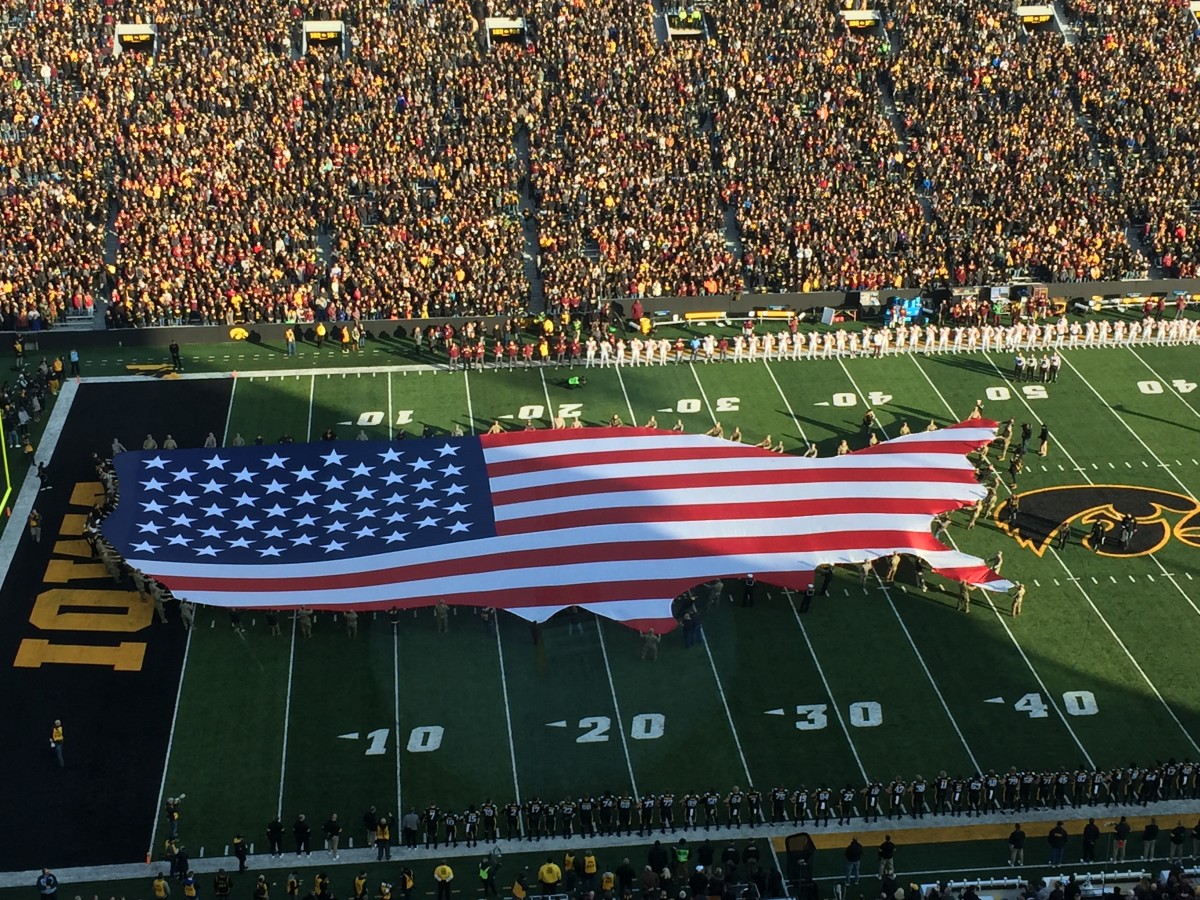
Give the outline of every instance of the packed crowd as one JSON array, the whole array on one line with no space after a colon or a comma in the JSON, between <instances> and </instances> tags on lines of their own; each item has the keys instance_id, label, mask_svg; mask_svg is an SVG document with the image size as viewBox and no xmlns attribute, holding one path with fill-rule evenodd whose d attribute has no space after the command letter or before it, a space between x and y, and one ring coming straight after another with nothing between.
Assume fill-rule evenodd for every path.
<instances>
[{"instance_id":1,"label":"packed crowd","mask_svg":"<svg viewBox=\"0 0 1200 900\"><path fill-rule=\"evenodd\" d=\"M1055 281L1117 278L1159 264L1169 275L1194 276L1200 227L1200 133L1194 76L1200 57L1193 16L1182 0L1159 6L1074 0L1067 14L1080 27L1069 44L1058 31L1027 32L1001 0L943 0L930 4L876 4L883 27L860 32L844 29L834 4L714 1L707 6L712 40L657 42L651 14L634 0L575 3L540 0L524 11L528 40L485 49L479 31L484 4L336 0L311 10L259 1L175 3L111 0L100 18L61 0L2 0L0 55L8 81L0 105L0 163L5 174L0 222L0 316L5 326L38 328L111 294L110 326L513 314L529 306L525 235L537 236L537 269L550 309L591 308L608 298L998 282L1022 274ZM298 20L322 15L345 21L349 47L299 50ZM158 24L157 55L113 51L113 24L141 20ZM115 262L104 265L109 226L117 242Z\"/></svg>"}]
</instances>

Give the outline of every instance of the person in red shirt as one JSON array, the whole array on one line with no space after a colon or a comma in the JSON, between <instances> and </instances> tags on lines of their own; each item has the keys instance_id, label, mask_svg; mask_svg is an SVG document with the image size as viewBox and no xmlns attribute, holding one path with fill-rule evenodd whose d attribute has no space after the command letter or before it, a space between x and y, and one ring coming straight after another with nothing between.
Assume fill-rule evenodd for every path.
<instances>
[{"instance_id":1,"label":"person in red shirt","mask_svg":"<svg viewBox=\"0 0 1200 900\"><path fill-rule=\"evenodd\" d=\"M531 366L534 352L534 348L532 343L526 343L522 349L522 357L525 367Z\"/></svg>"},{"instance_id":2,"label":"person in red shirt","mask_svg":"<svg viewBox=\"0 0 1200 900\"><path fill-rule=\"evenodd\" d=\"M567 349L566 339L564 334L560 332L557 338L555 346L556 360L557 365L560 366L564 363Z\"/></svg>"},{"instance_id":3,"label":"person in red shirt","mask_svg":"<svg viewBox=\"0 0 1200 900\"><path fill-rule=\"evenodd\" d=\"M456 370L458 367L461 351L456 342L451 341L449 347L449 366L451 370Z\"/></svg>"},{"instance_id":4,"label":"person in red shirt","mask_svg":"<svg viewBox=\"0 0 1200 900\"><path fill-rule=\"evenodd\" d=\"M475 359L476 367L480 370L484 369L486 349L485 343L481 338L475 349Z\"/></svg>"},{"instance_id":5,"label":"person in red shirt","mask_svg":"<svg viewBox=\"0 0 1200 900\"><path fill-rule=\"evenodd\" d=\"M497 339L494 346L494 365L497 369L501 366L504 356L504 344L498 339Z\"/></svg>"},{"instance_id":6,"label":"person in red shirt","mask_svg":"<svg viewBox=\"0 0 1200 900\"><path fill-rule=\"evenodd\" d=\"M579 361L582 349L578 338L572 339L570 350L572 366Z\"/></svg>"},{"instance_id":7,"label":"person in red shirt","mask_svg":"<svg viewBox=\"0 0 1200 900\"><path fill-rule=\"evenodd\" d=\"M510 340L507 345L508 367L511 369L515 367L515 363L519 352L518 346L515 340Z\"/></svg>"}]
</instances>

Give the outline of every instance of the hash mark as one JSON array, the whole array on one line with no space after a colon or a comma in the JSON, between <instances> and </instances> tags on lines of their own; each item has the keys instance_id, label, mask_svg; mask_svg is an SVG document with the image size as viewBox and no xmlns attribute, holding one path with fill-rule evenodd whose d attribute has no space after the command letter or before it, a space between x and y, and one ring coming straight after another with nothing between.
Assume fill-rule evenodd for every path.
<instances>
[{"instance_id":1,"label":"hash mark","mask_svg":"<svg viewBox=\"0 0 1200 900\"><path fill-rule=\"evenodd\" d=\"M1147 573L1145 577L1147 577L1152 583L1155 580L1152 574Z\"/></svg>"},{"instance_id":2,"label":"hash mark","mask_svg":"<svg viewBox=\"0 0 1200 900\"><path fill-rule=\"evenodd\" d=\"M1064 467L1060 464L1059 463L1058 467L1060 471L1065 471Z\"/></svg>"},{"instance_id":3,"label":"hash mark","mask_svg":"<svg viewBox=\"0 0 1200 900\"><path fill-rule=\"evenodd\" d=\"M1097 579L1093 576L1091 576L1091 581L1092 579L1093 583L1098 585L1098 583Z\"/></svg>"},{"instance_id":4,"label":"hash mark","mask_svg":"<svg viewBox=\"0 0 1200 900\"><path fill-rule=\"evenodd\" d=\"M1131 464L1127 461L1126 460L1125 464L1127 468L1132 468Z\"/></svg>"},{"instance_id":5,"label":"hash mark","mask_svg":"<svg viewBox=\"0 0 1200 900\"><path fill-rule=\"evenodd\" d=\"M1117 582L1117 581L1114 576L1109 575L1110 579L1115 585ZM1093 580L1095 580L1094 578ZM1132 579L1132 576L1131 577Z\"/></svg>"},{"instance_id":6,"label":"hash mark","mask_svg":"<svg viewBox=\"0 0 1200 900\"><path fill-rule=\"evenodd\" d=\"M1092 463L1092 466L1093 470L1098 470L1098 466L1094 463Z\"/></svg>"},{"instance_id":7,"label":"hash mark","mask_svg":"<svg viewBox=\"0 0 1200 900\"><path fill-rule=\"evenodd\" d=\"M1187 572L1184 573L1188 579L1189 580L1194 580L1191 574Z\"/></svg>"},{"instance_id":8,"label":"hash mark","mask_svg":"<svg viewBox=\"0 0 1200 900\"><path fill-rule=\"evenodd\" d=\"M1037 579L1034 579L1034 583L1036 587L1040 587L1040 584Z\"/></svg>"},{"instance_id":9,"label":"hash mark","mask_svg":"<svg viewBox=\"0 0 1200 900\"><path fill-rule=\"evenodd\" d=\"M1058 579L1053 579L1056 586L1060 586L1060 581L1059 583Z\"/></svg>"},{"instance_id":10,"label":"hash mark","mask_svg":"<svg viewBox=\"0 0 1200 900\"><path fill-rule=\"evenodd\" d=\"M1129 579L1132 583L1136 583L1136 581L1135 577L1131 574L1127 576L1129 577Z\"/></svg>"},{"instance_id":11,"label":"hash mark","mask_svg":"<svg viewBox=\"0 0 1200 900\"><path fill-rule=\"evenodd\" d=\"M1114 464L1111 462L1109 462L1108 464L1112 470L1116 468Z\"/></svg>"}]
</instances>

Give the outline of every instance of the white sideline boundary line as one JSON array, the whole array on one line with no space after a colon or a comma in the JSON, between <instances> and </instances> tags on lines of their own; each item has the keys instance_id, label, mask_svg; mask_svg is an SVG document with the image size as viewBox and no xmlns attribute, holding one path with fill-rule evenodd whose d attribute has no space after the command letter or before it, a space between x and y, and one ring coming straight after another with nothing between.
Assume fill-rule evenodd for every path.
<instances>
[{"instance_id":1,"label":"white sideline boundary line","mask_svg":"<svg viewBox=\"0 0 1200 900\"><path fill-rule=\"evenodd\" d=\"M1143 680L1194 749L1200 753L1200 747L1178 718L1165 699L1131 652L1096 605L1081 582L1067 566L1057 551L1051 546L1050 552L1079 591ZM1093 483L1084 470L1079 468L1061 442L1057 443L1061 450L1089 483ZM1024 397L1023 392L1017 392L1013 395L1018 397L1032 416L1038 418ZM1005 377L989 354L983 354L1001 379ZM1080 377L1078 371L1072 368L1076 375Z\"/></svg>"},{"instance_id":2,"label":"white sideline boundary line","mask_svg":"<svg viewBox=\"0 0 1200 900\"><path fill-rule=\"evenodd\" d=\"M164 760L158 795L154 813L150 843L147 852L148 858L153 858L157 837L157 829L159 821L159 811L162 807L166 781L168 777L176 728L195 624L193 621L193 626L188 631L168 738L168 742ZM233 376L231 386L222 446L227 445L228 433L231 424L237 379Z\"/></svg>"},{"instance_id":3,"label":"white sideline boundary line","mask_svg":"<svg viewBox=\"0 0 1200 900\"><path fill-rule=\"evenodd\" d=\"M157 831L159 820L159 811L163 806L163 800L170 762L186 672L195 625L188 630L185 648L171 721L161 780L153 817L152 828L149 846L147 850L147 858L152 860L157 840Z\"/></svg>"},{"instance_id":4,"label":"white sideline boundary line","mask_svg":"<svg viewBox=\"0 0 1200 900\"><path fill-rule=\"evenodd\" d=\"M1061 709L1053 693L1048 688L1015 637L1008 623L1000 613L992 598L991 592L984 592L984 597L1014 646L1049 701L1057 716L1072 738L1091 768L1096 768L1095 763ZM952 417L957 419L957 414L934 382L911 353L909 357L928 383ZM958 550L957 543L947 534L952 545Z\"/></svg>"},{"instance_id":5,"label":"white sideline boundary line","mask_svg":"<svg viewBox=\"0 0 1200 900\"><path fill-rule=\"evenodd\" d=\"M982 771L960 727L950 709L907 626L900 615L893 598L892 593L877 572L872 571L876 581L882 590L893 613L952 726L960 741L975 771ZM865 396L839 356L838 362L859 399L866 407L870 408ZM880 425L879 430L887 440L887 431Z\"/></svg>"},{"instance_id":6,"label":"white sideline boundary line","mask_svg":"<svg viewBox=\"0 0 1200 900\"><path fill-rule=\"evenodd\" d=\"M12 514L0 537L0 586L5 582L12 562L15 557L22 537L26 532L25 524L35 505L40 489L35 468L31 468L19 488L14 490L15 498L10 494ZM78 384L73 380L68 380L63 385L48 418L36 456L48 462L53 457L78 391Z\"/></svg>"},{"instance_id":7,"label":"white sideline boundary line","mask_svg":"<svg viewBox=\"0 0 1200 900\"><path fill-rule=\"evenodd\" d=\"M640 797L632 762L624 727L624 721L621 713L603 633L602 623L599 618L595 618L593 622L596 628L612 700L623 751L634 796Z\"/></svg>"}]
</instances>

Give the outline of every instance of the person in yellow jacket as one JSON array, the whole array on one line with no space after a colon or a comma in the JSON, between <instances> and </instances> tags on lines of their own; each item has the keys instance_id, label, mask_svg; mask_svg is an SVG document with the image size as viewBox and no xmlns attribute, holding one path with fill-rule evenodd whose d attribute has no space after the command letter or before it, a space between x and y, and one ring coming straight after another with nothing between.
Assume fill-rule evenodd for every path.
<instances>
[{"instance_id":1,"label":"person in yellow jacket","mask_svg":"<svg viewBox=\"0 0 1200 900\"><path fill-rule=\"evenodd\" d=\"M194 900L197 896L197 887L193 870L188 870L184 877L182 885L183 892L183 896L189 900Z\"/></svg>"},{"instance_id":2,"label":"person in yellow jacket","mask_svg":"<svg viewBox=\"0 0 1200 900\"><path fill-rule=\"evenodd\" d=\"M582 874L582 890L585 892L594 890L595 886L595 881L598 870L597 860L593 851L589 849L585 853L583 857Z\"/></svg>"},{"instance_id":3,"label":"person in yellow jacket","mask_svg":"<svg viewBox=\"0 0 1200 900\"><path fill-rule=\"evenodd\" d=\"M354 877L354 900L367 900L367 876L365 871L361 871Z\"/></svg>"},{"instance_id":4,"label":"person in yellow jacket","mask_svg":"<svg viewBox=\"0 0 1200 900\"><path fill-rule=\"evenodd\" d=\"M437 885L436 894L436 900L450 900L451 890L451 885L454 875L453 871L444 859L434 870L434 877Z\"/></svg>"},{"instance_id":5,"label":"person in yellow jacket","mask_svg":"<svg viewBox=\"0 0 1200 900\"><path fill-rule=\"evenodd\" d=\"M380 818L376 824L375 833L375 842L377 850L377 860L382 861L386 859L390 860L390 828L386 818Z\"/></svg>"},{"instance_id":6,"label":"person in yellow jacket","mask_svg":"<svg viewBox=\"0 0 1200 900\"><path fill-rule=\"evenodd\" d=\"M315 330L317 349L321 349L325 340L327 332L324 322L318 322Z\"/></svg>"},{"instance_id":7,"label":"person in yellow jacket","mask_svg":"<svg viewBox=\"0 0 1200 900\"><path fill-rule=\"evenodd\" d=\"M562 869L548 857L538 871L538 878L543 896L556 893L561 882L562 878Z\"/></svg>"},{"instance_id":8,"label":"person in yellow jacket","mask_svg":"<svg viewBox=\"0 0 1200 900\"><path fill-rule=\"evenodd\" d=\"M293 872L288 875L285 886L285 895L290 898L299 896L300 882L298 875Z\"/></svg>"},{"instance_id":9,"label":"person in yellow jacket","mask_svg":"<svg viewBox=\"0 0 1200 900\"><path fill-rule=\"evenodd\" d=\"M254 900L269 900L269 887L265 875L259 875L254 890Z\"/></svg>"},{"instance_id":10,"label":"person in yellow jacket","mask_svg":"<svg viewBox=\"0 0 1200 900\"><path fill-rule=\"evenodd\" d=\"M170 897L171 891L168 883L162 872L158 872L153 880L152 885L153 896L159 900L165 900Z\"/></svg>"}]
</instances>

